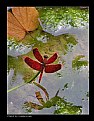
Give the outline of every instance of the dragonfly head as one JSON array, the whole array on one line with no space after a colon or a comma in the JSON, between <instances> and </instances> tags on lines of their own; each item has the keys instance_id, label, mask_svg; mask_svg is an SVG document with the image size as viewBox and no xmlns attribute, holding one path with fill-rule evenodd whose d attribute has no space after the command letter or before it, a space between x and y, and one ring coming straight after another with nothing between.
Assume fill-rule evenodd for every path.
<instances>
[{"instance_id":1,"label":"dragonfly head","mask_svg":"<svg viewBox=\"0 0 94 121\"><path fill-rule=\"evenodd\" d=\"M43 59L44 67L47 61L48 56L46 55L44 55L44 61Z\"/></svg>"},{"instance_id":2,"label":"dragonfly head","mask_svg":"<svg viewBox=\"0 0 94 121\"><path fill-rule=\"evenodd\" d=\"M46 55L44 55L44 58L47 59L49 57Z\"/></svg>"}]
</instances>

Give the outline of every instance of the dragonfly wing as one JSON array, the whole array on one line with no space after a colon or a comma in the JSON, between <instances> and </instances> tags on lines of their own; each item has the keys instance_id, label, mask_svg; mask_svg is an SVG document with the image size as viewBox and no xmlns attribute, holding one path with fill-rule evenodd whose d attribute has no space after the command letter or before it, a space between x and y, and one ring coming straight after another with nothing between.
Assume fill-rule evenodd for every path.
<instances>
[{"instance_id":1,"label":"dragonfly wing","mask_svg":"<svg viewBox=\"0 0 94 121\"><path fill-rule=\"evenodd\" d=\"M47 60L46 64L49 64L54 62L57 58L57 53L54 54L54 55Z\"/></svg>"},{"instance_id":2,"label":"dragonfly wing","mask_svg":"<svg viewBox=\"0 0 94 121\"><path fill-rule=\"evenodd\" d=\"M30 58L26 56L27 57L23 57L24 60L26 64L30 66L32 68L39 71L42 71L42 67L43 69L42 64L38 63L40 62L35 61Z\"/></svg>"},{"instance_id":3,"label":"dragonfly wing","mask_svg":"<svg viewBox=\"0 0 94 121\"><path fill-rule=\"evenodd\" d=\"M35 57L39 62L43 63L43 59L40 53L36 47L34 50L33 48L33 53Z\"/></svg>"},{"instance_id":4,"label":"dragonfly wing","mask_svg":"<svg viewBox=\"0 0 94 121\"><path fill-rule=\"evenodd\" d=\"M54 65L46 65L45 70L46 73L53 73L61 69L61 64L56 64Z\"/></svg>"}]
</instances>

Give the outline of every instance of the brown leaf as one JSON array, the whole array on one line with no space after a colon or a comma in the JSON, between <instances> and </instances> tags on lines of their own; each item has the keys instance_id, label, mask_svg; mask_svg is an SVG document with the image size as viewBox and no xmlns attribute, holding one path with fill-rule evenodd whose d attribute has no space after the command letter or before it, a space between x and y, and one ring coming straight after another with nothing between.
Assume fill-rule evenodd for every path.
<instances>
[{"instance_id":1,"label":"brown leaf","mask_svg":"<svg viewBox=\"0 0 94 121\"><path fill-rule=\"evenodd\" d=\"M8 20L7 33L9 36L17 38L19 40L23 39L25 37L26 33L30 32L28 31L33 31L38 27L39 23L38 19L39 15L39 14L35 7L13 7L12 10L12 14L11 12L7 12Z\"/></svg>"},{"instance_id":2,"label":"brown leaf","mask_svg":"<svg viewBox=\"0 0 94 121\"><path fill-rule=\"evenodd\" d=\"M39 91L34 93L36 94L36 97L41 104L44 105L45 102L44 101Z\"/></svg>"},{"instance_id":3,"label":"brown leaf","mask_svg":"<svg viewBox=\"0 0 94 121\"><path fill-rule=\"evenodd\" d=\"M48 100L49 100L49 95L46 89L42 86L34 81L33 83L37 86L43 90L47 98L45 99Z\"/></svg>"},{"instance_id":4,"label":"brown leaf","mask_svg":"<svg viewBox=\"0 0 94 121\"><path fill-rule=\"evenodd\" d=\"M28 107L29 107L33 108L37 110L40 110L44 107L42 106L32 102L25 102L27 103L23 103Z\"/></svg>"}]
</instances>

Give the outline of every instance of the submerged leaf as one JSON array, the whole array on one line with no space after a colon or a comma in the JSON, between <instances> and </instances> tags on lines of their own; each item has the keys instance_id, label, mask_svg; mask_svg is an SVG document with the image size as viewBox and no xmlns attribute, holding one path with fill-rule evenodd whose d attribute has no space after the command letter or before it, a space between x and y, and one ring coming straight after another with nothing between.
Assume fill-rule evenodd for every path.
<instances>
[{"instance_id":1,"label":"submerged leaf","mask_svg":"<svg viewBox=\"0 0 94 121\"><path fill-rule=\"evenodd\" d=\"M31 77L33 77L34 72L29 68L26 67L21 57L15 58L17 57L8 56L8 68L7 69L9 73L10 69L13 69L14 71L14 73L15 77L18 73L22 75L23 75L23 79L24 79L26 83Z\"/></svg>"}]
</instances>

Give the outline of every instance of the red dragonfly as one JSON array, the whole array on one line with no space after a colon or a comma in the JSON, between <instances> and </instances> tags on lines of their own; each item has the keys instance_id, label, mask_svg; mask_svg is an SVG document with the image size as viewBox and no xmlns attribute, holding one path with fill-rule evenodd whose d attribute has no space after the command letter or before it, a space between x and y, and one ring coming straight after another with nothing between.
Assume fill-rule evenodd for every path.
<instances>
[{"instance_id":1,"label":"red dragonfly","mask_svg":"<svg viewBox=\"0 0 94 121\"><path fill-rule=\"evenodd\" d=\"M54 62L57 58L57 53L54 53L53 56L51 56L48 60L48 56L46 55L44 55L44 58L43 58L37 48L35 48L34 50L33 48L33 53L35 57L39 62L36 61L31 59L32 58L30 58L26 56L23 57L24 60L27 65L28 65L35 70L40 71L41 72L39 78L39 83L40 83L43 73L44 70L46 73L53 73L59 70L60 70L62 65L60 64L56 64L48 65Z\"/></svg>"}]
</instances>

